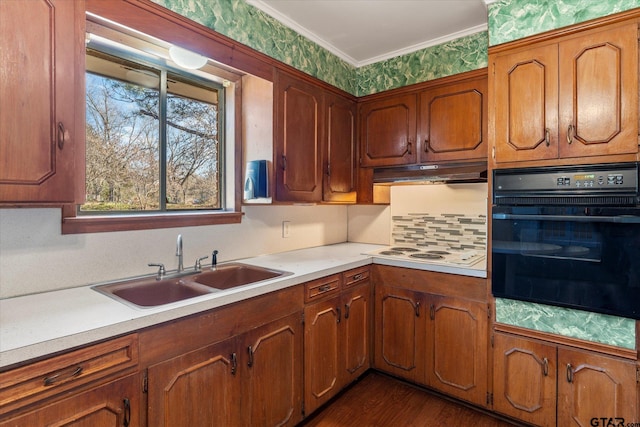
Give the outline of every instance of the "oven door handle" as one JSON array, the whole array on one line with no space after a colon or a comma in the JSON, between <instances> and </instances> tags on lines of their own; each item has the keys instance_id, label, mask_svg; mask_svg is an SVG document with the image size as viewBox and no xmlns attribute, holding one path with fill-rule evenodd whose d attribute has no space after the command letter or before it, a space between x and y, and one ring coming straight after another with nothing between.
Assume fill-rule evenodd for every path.
<instances>
[{"instance_id":1,"label":"oven door handle","mask_svg":"<svg viewBox=\"0 0 640 427\"><path fill-rule=\"evenodd\" d=\"M625 215L615 216L583 216L561 215L529 215L517 214L495 213L491 217L496 220L531 220L554 221L586 222L616 223L633 224L640 224L640 216Z\"/></svg>"}]
</instances>

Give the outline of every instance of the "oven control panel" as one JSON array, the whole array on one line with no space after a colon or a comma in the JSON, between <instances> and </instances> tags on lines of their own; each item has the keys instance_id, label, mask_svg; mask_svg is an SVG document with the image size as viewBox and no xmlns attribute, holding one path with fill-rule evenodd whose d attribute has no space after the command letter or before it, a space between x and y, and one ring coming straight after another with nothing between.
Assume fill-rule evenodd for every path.
<instances>
[{"instance_id":1,"label":"oven control panel","mask_svg":"<svg viewBox=\"0 0 640 427\"><path fill-rule=\"evenodd\" d=\"M584 173L578 174L556 177L556 187L564 187L587 188L585 189L604 186L620 186L624 185L624 174L620 173L589 173L587 174Z\"/></svg>"},{"instance_id":2,"label":"oven control panel","mask_svg":"<svg viewBox=\"0 0 640 427\"><path fill-rule=\"evenodd\" d=\"M525 191L534 191L542 193L554 193L559 194L563 192L573 193L580 192L606 193L611 192L625 192L638 193L639 179L638 164L633 163L625 164L610 164L555 167L528 168L505 170L494 170L494 192L504 194Z\"/></svg>"}]
</instances>

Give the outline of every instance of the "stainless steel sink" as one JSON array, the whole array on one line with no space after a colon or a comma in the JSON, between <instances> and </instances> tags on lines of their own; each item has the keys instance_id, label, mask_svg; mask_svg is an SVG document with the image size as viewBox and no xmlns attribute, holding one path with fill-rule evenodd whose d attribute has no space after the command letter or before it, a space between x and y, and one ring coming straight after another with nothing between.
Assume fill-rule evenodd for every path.
<instances>
[{"instance_id":1,"label":"stainless steel sink","mask_svg":"<svg viewBox=\"0 0 640 427\"><path fill-rule=\"evenodd\" d=\"M214 269L204 271L188 278L197 283L219 290L224 290L252 283L254 283L290 274L290 273L282 271L238 263L229 263L220 265Z\"/></svg>"},{"instance_id":2,"label":"stainless steel sink","mask_svg":"<svg viewBox=\"0 0 640 427\"><path fill-rule=\"evenodd\" d=\"M228 263L220 265L213 269L206 269L200 272L189 274L182 273L180 277L157 279L153 277L148 277L98 285L93 286L93 289L108 296L126 304L144 308L155 307L212 293L274 278L292 273L238 263Z\"/></svg>"}]
</instances>

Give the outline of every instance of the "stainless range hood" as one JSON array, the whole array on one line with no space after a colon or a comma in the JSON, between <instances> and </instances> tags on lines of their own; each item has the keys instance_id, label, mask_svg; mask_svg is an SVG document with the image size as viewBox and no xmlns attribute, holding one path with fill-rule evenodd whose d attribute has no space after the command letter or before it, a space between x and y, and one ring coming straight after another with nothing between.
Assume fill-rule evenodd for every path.
<instances>
[{"instance_id":1,"label":"stainless range hood","mask_svg":"<svg viewBox=\"0 0 640 427\"><path fill-rule=\"evenodd\" d=\"M373 174L373 180L374 184L387 184L418 183L422 182L427 183L444 183L448 184L459 183L466 183L487 182L487 162L470 162L468 163L454 163L422 165L410 165L394 167L375 168Z\"/></svg>"}]
</instances>

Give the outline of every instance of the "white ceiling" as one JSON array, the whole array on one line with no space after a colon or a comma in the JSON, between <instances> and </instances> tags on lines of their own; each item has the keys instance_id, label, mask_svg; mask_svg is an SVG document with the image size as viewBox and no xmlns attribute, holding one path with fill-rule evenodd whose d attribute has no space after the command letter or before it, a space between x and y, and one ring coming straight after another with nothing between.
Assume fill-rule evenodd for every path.
<instances>
[{"instance_id":1,"label":"white ceiling","mask_svg":"<svg viewBox=\"0 0 640 427\"><path fill-rule=\"evenodd\" d=\"M303 35L354 66L359 67L438 44L487 29L487 5L494 0L245 0L250 4L258 8L298 33Z\"/></svg>"}]
</instances>

